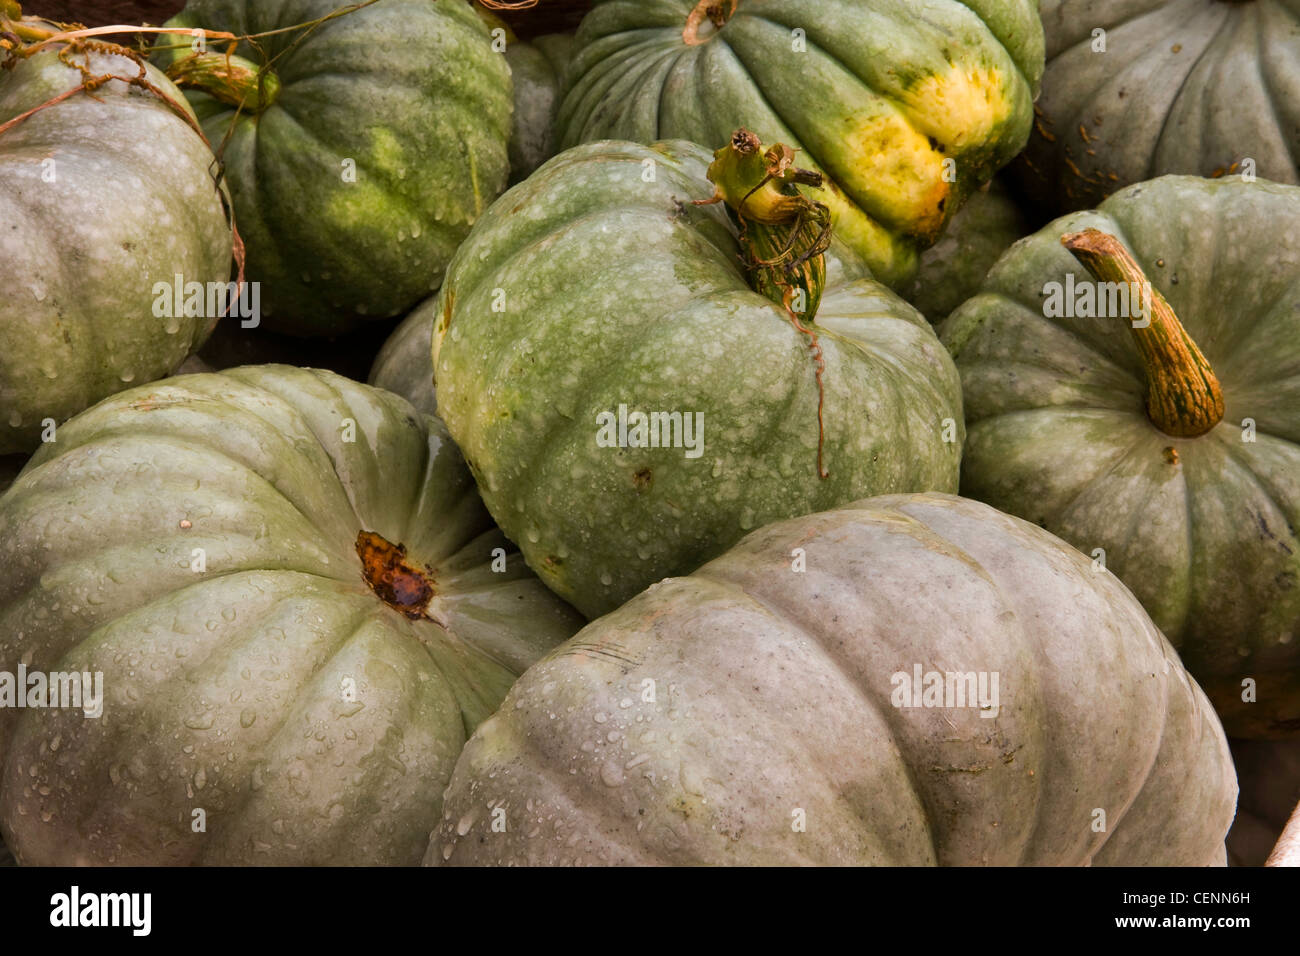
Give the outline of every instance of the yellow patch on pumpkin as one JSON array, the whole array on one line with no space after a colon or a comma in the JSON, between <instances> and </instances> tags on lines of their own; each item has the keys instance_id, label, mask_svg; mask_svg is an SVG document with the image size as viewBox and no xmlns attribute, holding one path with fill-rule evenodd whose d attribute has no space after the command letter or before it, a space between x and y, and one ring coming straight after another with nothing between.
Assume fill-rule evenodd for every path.
<instances>
[{"instance_id":1,"label":"yellow patch on pumpkin","mask_svg":"<svg viewBox=\"0 0 1300 956\"><path fill-rule=\"evenodd\" d=\"M932 136L951 153L959 153L973 146L979 146L992 140L998 128L1008 120L1012 105L1008 98L1005 78L1000 70L989 67L964 67L954 64L946 74L928 76L909 89L903 98L903 105L923 134Z\"/></svg>"},{"instance_id":2,"label":"yellow patch on pumpkin","mask_svg":"<svg viewBox=\"0 0 1300 956\"><path fill-rule=\"evenodd\" d=\"M837 178L848 193L862 198L861 205L877 220L909 234L926 237L937 235L945 219L946 201L954 183L944 181L944 156L925 133L918 131L898 108L881 99L879 111L870 116L856 116L854 125L845 131L843 139L846 150L856 158L852 168Z\"/></svg>"}]
</instances>

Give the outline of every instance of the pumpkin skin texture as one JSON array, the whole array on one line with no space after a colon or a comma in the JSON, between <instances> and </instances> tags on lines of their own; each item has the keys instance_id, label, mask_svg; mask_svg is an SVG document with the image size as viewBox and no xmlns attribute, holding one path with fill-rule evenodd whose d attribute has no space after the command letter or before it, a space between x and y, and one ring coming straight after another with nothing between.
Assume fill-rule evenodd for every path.
<instances>
[{"instance_id":1,"label":"pumpkin skin texture","mask_svg":"<svg viewBox=\"0 0 1300 956\"><path fill-rule=\"evenodd\" d=\"M1300 183L1295 162L1300 150L1300 73L1294 52L1300 40L1300 9L1290 0L1042 0L1042 20L1047 39L1047 67L1037 108L1041 117L1023 161L1016 165L1028 190L1053 213L1092 207L1123 186L1169 174L1223 175L1250 157L1257 177L1289 184ZM1093 30L1106 30L1106 52L1093 52Z\"/></svg>"},{"instance_id":2,"label":"pumpkin skin texture","mask_svg":"<svg viewBox=\"0 0 1300 956\"><path fill-rule=\"evenodd\" d=\"M1087 553L1104 548L1106 565L1138 596L1212 700L1233 737L1295 736L1300 729L1300 367L1290 345L1300 334L1300 291L1292 285L1300 254L1300 189L1269 183L1165 177L1118 192L1096 210L1064 216L1015 246L995 267L980 293L954 312L940 332L962 372L968 429L962 474L963 493L1041 525ZM1045 318L1046 285L1073 273L1080 287L1092 279L1061 245L1061 236L1089 226L1121 238L1207 359L1221 384L1226 413L1216 427L1198 438L1174 438L1154 425L1144 401L1145 371L1124 318ZM1257 703L1241 701L1245 678L1257 680Z\"/></svg>"},{"instance_id":3,"label":"pumpkin skin texture","mask_svg":"<svg viewBox=\"0 0 1300 956\"><path fill-rule=\"evenodd\" d=\"M986 189L976 191L952 219L939 242L922 253L916 277L900 289L900 293L933 323L938 324L954 309L975 294L997 259L1016 241L1031 231L1028 222L1016 202L999 179L994 179Z\"/></svg>"},{"instance_id":4,"label":"pumpkin skin texture","mask_svg":"<svg viewBox=\"0 0 1300 956\"><path fill-rule=\"evenodd\" d=\"M178 274L187 282L225 282L230 275L231 232L212 172L212 154L190 124L154 93L112 79L89 96L82 92L34 114L0 134L0 254L6 278L0 301L0 456L34 450L41 441L45 418L59 423L114 392L167 375L204 342L217 316L157 316L155 282L171 285ZM13 68L0 71L0 125L83 83L81 73L59 61L59 47L14 60ZM136 78L140 67L126 57L97 52L68 54L95 75ZM183 95L152 66L147 78L185 110Z\"/></svg>"},{"instance_id":5,"label":"pumpkin skin texture","mask_svg":"<svg viewBox=\"0 0 1300 956\"><path fill-rule=\"evenodd\" d=\"M865 260L877 278L895 288L915 271L917 251L935 241L962 200L1023 148L1032 122L1032 104L1043 63L1043 34L1034 0L927 0L921 12L913 0L669 0L599 0L581 25L557 124L562 148L599 139L654 140L680 138L711 146L723 145L738 126L754 131L764 143L783 143L800 150L799 164L826 173L828 188L816 197L830 205L838 233ZM725 21L716 31L704 13L711 8Z\"/></svg>"},{"instance_id":6,"label":"pumpkin skin texture","mask_svg":"<svg viewBox=\"0 0 1300 956\"><path fill-rule=\"evenodd\" d=\"M736 233L722 205L693 206L714 193L704 174L710 154L693 144L588 143L559 155L494 205L458 252L436 306L433 345L439 414L462 449L492 514L545 582L589 618L608 612L663 576L690 572L760 525L877 493L922 490L955 491L960 457L958 429L962 418L956 371L922 316L865 272L848 249L831 264L816 322L824 355L826 480L818 477L818 387L809 343L780 307L750 288L741 269ZM703 440L690 449L680 429L675 447L602 446L600 414L617 415L620 403L635 411L703 415Z\"/></svg>"},{"instance_id":7,"label":"pumpkin skin texture","mask_svg":"<svg viewBox=\"0 0 1300 956\"><path fill-rule=\"evenodd\" d=\"M0 669L103 671L103 715L93 720L72 709L0 710L0 829L20 862L40 864L415 864L424 852L455 759L470 730L495 709L518 672L579 627L579 619L532 576L484 512L463 462L440 425L398 397L327 372L264 366L177 378L112 397L63 427L57 445L45 445L0 502ZM405 546L435 591L422 618L411 602L383 601L364 575L357 541L363 529ZM192 812L206 810L207 832L191 833ZM504 574L490 570L494 548L506 559ZM193 571L194 548L205 549L205 568Z\"/></svg>"},{"instance_id":8,"label":"pumpkin skin texture","mask_svg":"<svg viewBox=\"0 0 1300 956\"><path fill-rule=\"evenodd\" d=\"M505 54L511 69L514 92L514 112L509 152L512 184L523 180L556 153L554 122L558 108L565 66L572 53L575 41L571 34L550 34L534 38L531 42L516 41L508 45Z\"/></svg>"},{"instance_id":9,"label":"pumpkin skin texture","mask_svg":"<svg viewBox=\"0 0 1300 956\"><path fill-rule=\"evenodd\" d=\"M470 740L457 764L425 862L458 864L1049 865L1222 865L1237 790L1225 738L1212 709L1165 640L1117 578L1093 573L1088 559L1045 532L978 503L943 495L884 496L762 528L689 577L666 580L583 630L528 671ZM892 674L911 676L917 663L924 669L998 672L998 716L987 718L975 707L894 707ZM506 832L490 831L494 808L505 808ZM806 571L790 570L794 548L805 550ZM1092 832L1095 808L1106 810L1106 832ZM791 826L795 807L806 813L806 833Z\"/></svg>"},{"instance_id":10,"label":"pumpkin skin texture","mask_svg":"<svg viewBox=\"0 0 1300 956\"><path fill-rule=\"evenodd\" d=\"M370 384L398 394L409 401L417 410L434 417L437 413L437 402L431 357L431 345L436 299L432 299L405 319L385 342L375 359L368 380Z\"/></svg>"},{"instance_id":11,"label":"pumpkin skin texture","mask_svg":"<svg viewBox=\"0 0 1300 956\"><path fill-rule=\"evenodd\" d=\"M493 48L485 25L465 1L387 0L322 24L300 43L301 30L259 39L279 81L278 94L264 111L236 113L235 107L196 87L186 91L214 147L230 135L223 154L241 234L246 244L248 278L260 282L263 319L273 327L298 334L334 334L358 323L357 316L385 318L402 314L436 289L450 256L480 213L505 187L508 171L507 147L512 107L509 68ZM168 26L232 31L240 35L281 29L321 17L339 8L332 0L194 0ZM174 64L190 50L159 51L158 61ZM262 61L242 42L235 53L258 64ZM355 162L355 182L345 180L345 161Z\"/></svg>"}]
</instances>

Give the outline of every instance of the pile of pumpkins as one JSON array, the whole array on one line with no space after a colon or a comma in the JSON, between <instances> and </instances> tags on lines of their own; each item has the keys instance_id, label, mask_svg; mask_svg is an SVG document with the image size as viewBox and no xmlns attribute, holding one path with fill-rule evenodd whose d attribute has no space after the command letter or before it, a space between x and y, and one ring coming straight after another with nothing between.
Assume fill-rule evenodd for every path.
<instances>
[{"instance_id":1,"label":"pile of pumpkins","mask_svg":"<svg viewBox=\"0 0 1300 956\"><path fill-rule=\"evenodd\" d=\"M575 33L520 38L482 2L380 0L341 12L338 0L196 0L133 49L0 6L0 635L0 835L21 864L456 864L1221 865L1243 787L1234 862L1263 863L1300 794L1300 128L1299 21L1284 3L1123 0L926 0L794 0L596 0ZM262 359L224 368L205 342L237 338ZM372 366L368 384L300 359L325 354ZM50 696L67 674L80 675L81 705ZM522 22L546 23L544 0Z\"/></svg>"}]
</instances>

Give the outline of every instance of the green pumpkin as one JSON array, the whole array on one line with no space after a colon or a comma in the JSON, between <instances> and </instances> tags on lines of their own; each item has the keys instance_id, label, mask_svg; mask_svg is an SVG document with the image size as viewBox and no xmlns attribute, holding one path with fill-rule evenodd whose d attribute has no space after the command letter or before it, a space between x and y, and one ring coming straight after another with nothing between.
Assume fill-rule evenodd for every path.
<instances>
[{"instance_id":1,"label":"green pumpkin","mask_svg":"<svg viewBox=\"0 0 1300 956\"><path fill-rule=\"evenodd\" d=\"M203 343L222 312L203 309L177 310L172 288L178 275L184 283L225 283L230 275L232 241L222 196L212 174L213 156L185 115L184 97L157 69L147 68L147 79L162 95L128 83L142 68L125 56L53 46L13 60L11 69L0 70L0 126L83 84L82 73L59 59L60 51L96 76L114 76L91 94L80 92L28 116L0 133L0 262L4 275L0 297L0 456L29 451L55 437L50 428L114 392L167 375ZM0 29L40 30L39 22L23 21L21 28L0 17Z\"/></svg>"},{"instance_id":2,"label":"green pumpkin","mask_svg":"<svg viewBox=\"0 0 1300 956\"><path fill-rule=\"evenodd\" d=\"M839 234L864 258L878 279L896 287L914 272L918 250L933 242L967 196L1021 150L1028 136L1043 58L1043 37L1035 0L929 0L920 16L914 0L600 0L581 25L557 124L562 148L607 137L645 142L678 137L702 144L722 144L738 126L752 130L765 142L781 142L800 149L799 162L824 172L830 182L824 201L831 207Z\"/></svg>"},{"instance_id":3,"label":"green pumpkin","mask_svg":"<svg viewBox=\"0 0 1300 956\"><path fill-rule=\"evenodd\" d=\"M1047 66L1037 107L1040 118L1019 171L1036 200L1053 213L1091 207L1123 186L1168 174L1219 176L1240 171L1285 184L1300 184L1295 157L1300 151L1300 65L1295 52L1300 41L1300 7L1288 0L1042 0L1042 19L1047 41Z\"/></svg>"},{"instance_id":4,"label":"green pumpkin","mask_svg":"<svg viewBox=\"0 0 1300 956\"><path fill-rule=\"evenodd\" d=\"M494 204L457 253L439 297L416 312L432 322L438 412L464 453L490 511L546 583L590 618L610 610L663 576L689 572L757 526L876 493L955 489L959 470L961 409L958 379L949 357L922 316L866 273L847 249L832 263L815 323L824 359L824 437L819 426L819 389L813 352L780 306L749 288L734 228L722 205L693 205L712 196L705 150L680 141L650 147L613 141L577 147L556 157ZM654 435L632 415L659 414ZM818 477L822 455L829 477Z\"/></svg>"},{"instance_id":5,"label":"green pumpkin","mask_svg":"<svg viewBox=\"0 0 1300 956\"><path fill-rule=\"evenodd\" d=\"M1008 247L1031 231L1026 217L999 177L995 178L986 189L975 192L953 218L939 242L922 253L916 276L900 288L900 293L933 323L940 323L955 308L976 293L991 268Z\"/></svg>"},{"instance_id":6,"label":"green pumpkin","mask_svg":"<svg viewBox=\"0 0 1300 956\"><path fill-rule=\"evenodd\" d=\"M968 430L962 470L963 493L1033 521L1093 555L1132 589L1211 697L1232 736L1296 736L1300 731L1300 370L1293 344L1300 339L1300 289L1293 280L1300 260L1300 189L1262 182L1166 177L1120 191L1095 210L1063 217L1014 247L995 267L981 292L953 313L941 331L962 373ZM1090 228L1118 238L1172 311L1155 310L1148 328L1135 329L1127 317L1087 316L1087 290L1097 284L1062 244L1062 236ZM1048 317L1062 303L1073 305L1066 316Z\"/></svg>"},{"instance_id":7,"label":"green pumpkin","mask_svg":"<svg viewBox=\"0 0 1300 956\"><path fill-rule=\"evenodd\" d=\"M1222 865L1237 792L1227 743L1210 705L1137 601L1113 576L1094 574L1087 558L1038 528L977 503L944 495L885 496L765 527L690 576L663 581L577 634L523 674L495 715L479 727L458 760L425 862L454 864L893 865ZM804 555L803 572L792 573L791 552Z\"/></svg>"},{"instance_id":8,"label":"green pumpkin","mask_svg":"<svg viewBox=\"0 0 1300 956\"><path fill-rule=\"evenodd\" d=\"M402 314L437 288L449 258L473 222L506 185L512 85L504 58L493 50L487 28L465 0L386 0L317 25L308 35L297 29L259 38L260 50L275 63L269 70L247 43L240 43L232 61L214 39L206 56L166 38L156 57L184 88L214 146L221 145L240 232L246 245L248 278L261 282L261 310L268 324L300 334L333 334L357 322L357 315L382 318ZM340 7L336 0L194 0L167 25L246 34L280 30L325 16Z\"/></svg>"},{"instance_id":9,"label":"green pumpkin","mask_svg":"<svg viewBox=\"0 0 1300 956\"><path fill-rule=\"evenodd\" d=\"M574 46L574 37L570 34L552 34L536 37L531 42L515 41L508 44L505 55L511 70L514 92L514 115L509 150L512 183L521 181L556 152L554 123L559 104L562 78Z\"/></svg>"},{"instance_id":10,"label":"green pumpkin","mask_svg":"<svg viewBox=\"0 0 1300 956\"><path fill-rule=\"evenodd\" d=\"M0 709L0 831L21 862L37 864L411 864L419 861L439 812L442 792L466 735L496 708L517 674L579 627L580 619L532 576L484 511L462 459L440 425L398 397L327 372L266 366L176 378L114 396L62 427L58 443L42 447L0 503L0 670L103 672L102 716L93 719L74 709Z\"/></svg>"}]
</instances>

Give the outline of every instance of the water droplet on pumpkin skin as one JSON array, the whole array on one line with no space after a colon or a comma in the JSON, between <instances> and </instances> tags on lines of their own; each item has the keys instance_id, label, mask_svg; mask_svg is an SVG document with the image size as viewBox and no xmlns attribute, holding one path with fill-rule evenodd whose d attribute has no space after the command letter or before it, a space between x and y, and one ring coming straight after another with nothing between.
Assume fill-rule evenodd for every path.
<instances>
[{"instance_id":1,"label":"water droplet on pumpkin skin","mask_svg":"<svg viewBox=\"0 0 1300 956\"><path fill-rule=\"evenodd\" d=\"M456 827L456 832L458 836L466 836L473 825L474 821L472 812L463 815L458 821Z\"/></svg>"},{"instance_id":2,"label":"water droplet on pumpkin skin","mask_svg":"<svg viewBox=\"0 0 1300 956\"><path fill-rule=\"evenodd\" d=\"M626 778L623 766L618 762L614 760L610 760L604 764L600 772L600 780L607 786L612 787L616 787L620 786L624 783Z\"/></svg>"},{"instance_id":3,"label":"water droplet on pumpkin skin","mask_svg":"<svg viewBox=\"0 0 1300 956\"><path fill-rule=\"evenodd\" d=\"M133 382L137 375L133 370L125 370L118 375L121 382L128 383Z\"/></svg>"},{"instance_id":4,"label":"water droplet on pumpkin skin","mask_svg":"<svg viewBox=\"0 0 1300 956\"><path fill-rule=\"evenodd\" d=\"M214 722L214 716L212 711L207 711L202 714L188 718L183 722L188 729L203 730L211 729Z\"/></svg>"}]
</instances>

